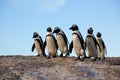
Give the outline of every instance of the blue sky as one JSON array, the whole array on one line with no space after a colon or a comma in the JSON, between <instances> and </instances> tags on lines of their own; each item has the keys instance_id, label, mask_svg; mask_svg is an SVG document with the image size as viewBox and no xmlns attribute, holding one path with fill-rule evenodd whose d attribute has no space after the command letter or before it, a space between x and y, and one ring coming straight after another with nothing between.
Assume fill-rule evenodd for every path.
<instances>
[{"instance_id":1,"label":"blue sky","mask_svg":"<svg viewBox=\"0 0 120 80\"><path fill-rule=\"evenodd\" d=\"M32 36L33 32L38 32L41 36L43 40L45 40L46 30L47 27L51 26L53 28L52 29L57 26L59 26L66 34L70 43L72 37L71 32L68 28L73 24L77 24L84 38L85 38L87 33L87 29L91 26L94 30L94 32L95 36L98 31L102 33L103 40L104 40L107 47L108 55L106 56L115 57L120 56L119 49L120 51L120 46L119 48L120 42L120 30L120 0L0 0L0 55L37 55L37 53L35 52L31 53L31 49L33 42ZM76 55L73 50L72 56L76 56Z\"/></svg>"}]
</instances>

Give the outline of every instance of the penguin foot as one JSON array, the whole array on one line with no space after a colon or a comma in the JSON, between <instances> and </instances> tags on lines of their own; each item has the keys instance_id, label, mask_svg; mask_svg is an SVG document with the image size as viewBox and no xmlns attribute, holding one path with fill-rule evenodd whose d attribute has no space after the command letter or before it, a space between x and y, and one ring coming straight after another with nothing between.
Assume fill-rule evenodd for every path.
<instances>
[{"instance_id":1,"label":"penguin foot","mask_svg":"<svg viewBox=\"0 0 120 80\"><path fill-rule=\"evenodd\" d=\"M84 57L84 58L88 58L85 54Z\"/></svg>"},{"instance_id":2,"label":"penguin foot","mask_svg":"<svg viewBox=\"0 0 120 80\"><path fill-rule=\"evenodd\" d=\"M93 61L96 61L97 59L97 57L91 57L92 62Z\"/></svg>"},{"instance_id":3,"label":"penguin foot","mask_svg":"<svg viewBox=\"0 0 120 80\"><path fill-rule=\"evenodd\" d=\"M54 55L53 58L56 58L56 55Z\"/></svg>"},{"instance_id":4,"label":"penguin foot","mask_svg":"<svg viewBox=\"0 0 120 80\"><path fill-rule=\"evenodd\" d=\"M41 56L39 54L36 56Z\"/></svg>"},{"instance_id":5,"label":"penguin foot","mask_svg":"<svg viewBox=\"0 0 120 80\"><path fill-rule=\"evenodd\" d=\"M84 58L80 58L80 61L84 61Z\"/></svg>"},{"instance_id":6,"label":"penguin foot","mask_svg":"<svg viewBox=\"0 0 120 80\"><path fill-rule=\"evenodd\" d=\"M99 57L95 57L95 62L98 58Z\"/></svg>"},{"instance_id":7,"label":"penguin foot","mask_svg":"<svg viewBox=\"0 0 120 80\"><path fill-rule=\"evenodd\" d=\"M105 57L103 57L103 60L105 60Z\"/></svg>"},{"instance_id":8,"label":"penguin foot","mask_svg":"<svg viewBox=\"0 0 120 80\"><path fill-rule=\"evenodd\" d=\"M87 58L90 59L89 55Z\"/></svg>"},{"instance_id":9,"label":"penguin foot","mask_svg":"<svg viewBox=\"0 0 120 80\"><path fill-rule=\"evenodd\" d=\"M59 57L63 57L63 53L61 53Z\"/></svg>"},{"instance_id":10,"label":"penguin foot","mask_svg":"<svg viewBox=\"0 0 120 80\"><path fill-rule=\"evenodd\" d=\"M48 56L47 59L50 59L50 56Z\"/></svg>"},{"instance_id":11,"label":"penguin foot","mask_svg":"<svg viewBox=\"0 0 120 80\"><path fill-rule=\"evenodd\" d=\"M65 56L65 59L68 55L69 57L69 53L68 52Z\"/></svg>"},{"instance_id":12,"label":"penguin foot","mask_svg":"<svg viewBox=\"0 0 120 80\"><path fill-rule=\"evenodd\" d=\"M100 59L102 60L100 61L105 61L105 57L104 57Z\"/></svg>"},{"instance_id":13,"label":"penguin foot","mask_svg":"<svg viewBox=\"0 0 120 80\"><path fill-rule=\"evenodd\" d=\"M99 60L105 60L105 57L100 58L99 56L98 59Z\"/></svg>"},{"instance_id":14,"label":"penguin foot","mask_svg":"<svg viewBox=\"0 0 120 80\"><path fill-rule=\"evenodd\" d=\"M98 59L99 60L100 60L99 56Z\"/></svg>"}]
</instances>

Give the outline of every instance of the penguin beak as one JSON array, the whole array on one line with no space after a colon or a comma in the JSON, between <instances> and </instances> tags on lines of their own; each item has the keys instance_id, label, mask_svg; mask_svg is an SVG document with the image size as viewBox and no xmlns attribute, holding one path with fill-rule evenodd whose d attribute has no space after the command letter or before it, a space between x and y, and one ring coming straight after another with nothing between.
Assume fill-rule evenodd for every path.
<instances>
[{"instance_id":1,"label":"penguin beak","mask_svg":"<svg viewBox=\"0 0 120 80\"><path fill-rule=\"evenodd\" d=\"M54 35L55 31L55 29L53 32Z\"/></svg>"},{"instance_id":2,"label":"penguin beak","mask_svg":"<svg viewBox=\"0 0 120 80\"><path fill-rule=\"evenodd\" d=\"M35 38L34 34L32 38Z\"/></svg>"},{"instance_id":3,"label":"penguin beak","mask_svg":"<svg viewBox=\"0 0 120 80\"><path fill-rule=\"evenodd\" d=\"M72 30L72 27L70 27L69 30Z\"/></svg>"},{"instance_id":4,"label":"penguin beak","mask_svg":"<svg viewBox=\"0 0 120 80\"><path fill-rule=\"evenodd\" d=\"M34 36L33 34L33 38L36 38L35 34Z\"/></svg>"},{"instance_id":5,"label":"penguin beak","mask_svg":"<svg viewBox=\"0 0 120 80\"><path fill-rule=\"evenodd\" d=\"M55 31L54 29L53 34L56 33L56 29Z\"/></svg>"}]
</instances>

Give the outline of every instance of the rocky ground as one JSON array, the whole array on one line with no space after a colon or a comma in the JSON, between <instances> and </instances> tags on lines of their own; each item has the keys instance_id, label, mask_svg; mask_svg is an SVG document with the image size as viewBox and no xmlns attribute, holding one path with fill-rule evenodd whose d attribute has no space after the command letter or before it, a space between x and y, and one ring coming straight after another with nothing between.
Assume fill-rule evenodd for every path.
<instances>
[{"instance_id":1,"label":"rocky ground","mask_svg":"<svg viewBox=\"0 0 120 80\"><path fill-rule=\"evenodd\" d=\"M75 58L74 57L62 58L57 58L47 59L42 57L30 56L0 56L0 80L120 80L120 57L109 57L105 59L107 60L102 61L96 60L98 61L91 61L90 59L86 59L83 61L75 60Z\"/></svg>"}]
</instances>

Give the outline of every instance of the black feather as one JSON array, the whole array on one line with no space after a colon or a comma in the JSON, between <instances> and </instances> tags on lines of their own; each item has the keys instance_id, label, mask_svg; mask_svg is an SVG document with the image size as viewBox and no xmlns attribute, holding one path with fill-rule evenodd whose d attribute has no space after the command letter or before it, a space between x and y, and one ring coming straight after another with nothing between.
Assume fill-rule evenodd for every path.
<instances>
[{"instance_id":1,"label":"black feather","mask_svg":"<svg viewBox=\"0 0 120 80\"><path fill-rule=\"evenodd\" d=\"M69 46L69 51L71 54L73 47L73 42L72 40Z\"/></svg>"},{"instance_id":2,"label":"black feather","mask_svg":"<svg viewBox=\"0 0 120 80\"><path fill-rule=\"evenodd\" d=\"M63 32L58 34L58 35L62 35L66 45L68 45L68 40L64 32L62 31Z\"/></svg>"},{"instance_id":3,"label":"black feather","mask_svg":"<svg viewBox=\"0 0 120 80\"><path fill-rule=\"evenodd\" d=\"M42 43L43 45L43 41L41 37L41 36L39 36L41 44Z\"/></svg>"},{"instance_id":4,"label":"black feather","mask_svg":"<svg viewBox=\"0 0 120 80\"><path fill-rule=\"evenodd\" d=\"M45 48L47 43L46 42L46 38L45 41L43 45L44 50L45 52Z\"/></svg>"},{"instance_id":5,"label":"black feather","mask_svg":"<svg viewBox=\"0 0 120 80\"><path fill-rule=\"evenodd\" d=\"M57 41L53 35L51 36L53 37L57 50L58 48L58 46Z\"/></svg>"},{"instance_id":6,"label":"black feather","mask_svg":"<svg viewBox=\"0 0 120 80\"><path fill-rule=\"evenodd\" d=\"M35 48L35 42L32 46L31 51L33 52Z\"/></svg>"}]
</instances>

